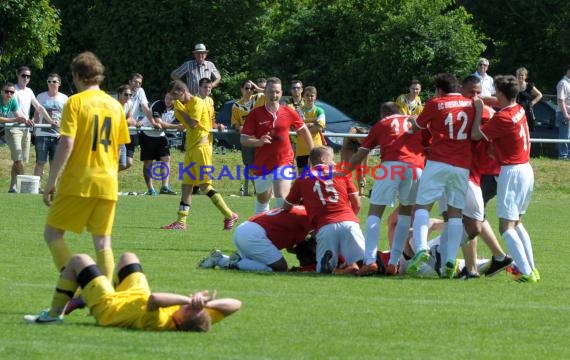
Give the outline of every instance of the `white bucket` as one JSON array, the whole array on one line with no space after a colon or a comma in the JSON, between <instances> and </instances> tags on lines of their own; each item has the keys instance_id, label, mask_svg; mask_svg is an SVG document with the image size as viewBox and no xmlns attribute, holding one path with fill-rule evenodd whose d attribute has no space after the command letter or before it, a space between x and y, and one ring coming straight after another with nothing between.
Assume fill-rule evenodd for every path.
<instances>
[{"instance_id":1,"label":"white bucket","mask_svg":"<svg viewBox=\"0 0 570 360\"><path fill-rule=\"evenodd\" d=\"M17 189L19 193L28 193L37 194L39 193L40 177L31 175L17 175Z\"/></svg>"}]
</instances>

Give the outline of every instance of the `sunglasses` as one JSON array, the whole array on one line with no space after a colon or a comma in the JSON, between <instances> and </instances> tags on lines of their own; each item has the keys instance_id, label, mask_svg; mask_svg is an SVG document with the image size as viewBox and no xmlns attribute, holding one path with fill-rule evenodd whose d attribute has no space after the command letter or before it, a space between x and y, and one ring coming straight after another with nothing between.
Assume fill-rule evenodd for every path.
<instances>
[{"instance_id":1,"label":"sunglasses","mask_svg":"<svg viewBox=\"0 0 570 360\"><path fill-rule=\"evenodd\" d=\"M31 78L31 74L21 74L19 75L23 78Z\"/></svg>"},{"instance_id":2,"label":"sunglasses","mask_svg":"<svg viewBox=\"0 0 570 360\"><path fill-rule=\"evenodd\" d=\"M292 87L293 90L300 90L303 88L301 87Z\"/></svg>"},{"instance_id":3,"label":"sunglasses","mask_svg":"<svg viewBox=\"0 0 570 360\"><path fill-rule=\"evenodd\" d=\"M250 87L245 87L244 90L248 91L252 91L254 89Z\"/></svg>"},{"instance_id":4,"label":"sunglasses","mask_svg":"<svg viewBox=\"0 0 570 360\"><path fill-rule=\"evenodd\" d=\"M50 84L57 84L60 82L57 80L47 80L47 83Z\"/></svg>"},{"instance_id":5,"label":"sunglasses","mask_svg":"<svg viewBox=\"0 0 570 360\"><path fill-rule=\"evenodd\" d=\"M12 90L4 90L4 93L7 94L13 94L16 92Z\"/></svg>"},{"instance_id":6,"label":"sunglasses","mask_svg":"<svg viewBox=\"0 0 570 360\"><path fill-rule=\"evenodd\" d=\"M123 93L122 95L126 97L131 97L134 95L131 93Z\"/></svg>"},{"instance_id":7,"label":"sunglasses","mask_svg":"<svg viewBox=\"0 0 570 360\"><path fill-rule=\"evenodd\" d=\"M480 63L479 66L488 66L489 64Z\"/></svg>"}]
</instances>

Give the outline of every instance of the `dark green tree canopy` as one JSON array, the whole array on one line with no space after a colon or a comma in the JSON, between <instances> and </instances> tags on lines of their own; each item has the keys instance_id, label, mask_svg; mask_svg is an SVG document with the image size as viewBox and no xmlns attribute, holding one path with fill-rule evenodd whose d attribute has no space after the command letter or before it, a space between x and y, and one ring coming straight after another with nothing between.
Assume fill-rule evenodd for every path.
<instances>
[{"instance_id":1,"label":"dark green tree canopy","mask_svg":"<svg viewBox=\"0 0 570 360\"><path fill-rule=\"evenodd\" d=\"M25 65L38 69L43 68L45 56L55 53L59 50L58 36L60 29L61 23L57 9L51 5L49 0L2 0L0 6L0 78L5 81L12 81L15 76L15 69L20 66Z\"/></svg>"},{"instance_id":2,"label":"dark green tree canopy","mask_svg":"<svg viewBox=\"0 0 570 360\"><path fill-rule=\"evenodd\" d=\"M569 58L568 27L564 26L570 16L569 3L561 0L486 0L333 0L327 1L289 0L270 1L236 0L179 0L120 2L101 0L6 0L0 3L0 14L4 14L0 39L3 46L2 73L24 63L40 68L45 59L45 68L33 81L32 86L41 91L45 85L42 80L50 72L59 72L64 80L62 92L73 93L69 64L75 54L89 49L99 56L106 67L105 89L111 91L128 80L132 72L143 73L145 89L150 100L161 98L170 78L170 71L191 57L194 44L204 42L210 51L209 57L222 73L223 80L213 93L218 108L227 100L239 96L240 81L277 75L283 80L286 94L290 79L299 78L304 84L317 86L320 97L363 121L376 121L380 104L406 91L410 79L415 78L423 82L423 97L429 96L435 74L442 72L452 72L460 78L474 71L477 58L482 55L492 60L491 74L513 73L518 66L526 66L537 84L545 89L553 88Z\"/></svg>"}]
</instances>

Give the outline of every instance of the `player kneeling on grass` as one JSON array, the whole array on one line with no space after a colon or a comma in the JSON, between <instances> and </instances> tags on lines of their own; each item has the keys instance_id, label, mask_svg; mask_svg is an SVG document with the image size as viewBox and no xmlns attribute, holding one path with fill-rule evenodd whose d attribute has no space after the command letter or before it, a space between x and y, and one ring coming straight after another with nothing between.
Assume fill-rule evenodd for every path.
<instances>
[{"instance_id":1,"label":"player kneeling on grass","mask_svg":"<svg viewBox=\"0 0 570 360\"><path fill-rule=\"evenodd\" d=\"M281 207L254 216L238 226L233 235L233 241L238 250L230 256L225 255L219 250L213 250L210 255L200 261L198 265L201 268L212 268L216 267L255 271L287 271L289 266L279 250L286 249L291 250L298 244L304 240L312 229L306 210L303 206L295 206L289 211L284 211Z\"/></svg>"},{"instance_id":2,"label":"player kneeling on grass","mask_svg":"<svg viewBox=\"0 0 570 360\"><path fill-rule=\"evenodd\" d=\"M360 209L360 199L355 186L349 177L336 177L331 172L334 165L334 154L332 148L324 146L318 146L311 149L309 161L312 166L310 170L303 172L293 185L283 205L285 211L290 211L294 204L304 204L311 222L315 225L317 244L317 273L333 273L354 274L360 269L355 263L364 259L364 240L357 215ZM339 254L344 257L348 265L342 269L337 269L338 259Z\"/></svg>"},{"instance_id":3,"label":"player kneeling on grass","mask_svg":"<svg viewBox=\"0 0 570 360\"><path fill-rule=\"evenodd\" d=\"M39 315L24 315L25 322L36 324L61 323L66 305L78 288L82 288L83 297L98 325L105 326L166 331L194 331L205 332L211 328L211 324L219 321L240 309L242 303L234 298L216 299L216 292L203 291L190 295L182 295L170 293L152 293L137 256L132 253L124 253L120 259L117 276L118 284L115 289L88 255L82 254L73 256L58 280L50 309L42 311Z\"/></svg>"}]
</instances>

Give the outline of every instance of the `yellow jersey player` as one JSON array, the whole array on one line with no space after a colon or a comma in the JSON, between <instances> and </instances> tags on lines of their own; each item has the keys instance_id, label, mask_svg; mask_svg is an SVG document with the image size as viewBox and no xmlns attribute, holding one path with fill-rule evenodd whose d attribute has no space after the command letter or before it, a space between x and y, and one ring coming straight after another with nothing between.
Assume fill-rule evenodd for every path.
<instances>
[{"instance_id":1,"label":"yellow jersey player","mask_svg":"<svg viewBox=\"0 0 570 360\"><path fill-rule=\"evenodd\" d=\"M313 86L308 86L304 89L303 98L303 105L300 107L303 112L303 119L311 134L314 146L326 145L322 131L325 127L326 123L325 116L325 111L321 107L314 105L317 98L317 89ZM300 172L306 167L308 166L308 162L310 150L304 142L298 142L296 148L296 159L297 167Z\"/></svg>"},{"instance_id":2,"label":"yellow jersey player","mask_svg":"<svg viewBox=\"0 0 570 360\"><path fill-rule=\"evenodd\" d=\"M114 269L114 261L111 245L111 237L118 192L118 166L119 149L121 145L130 142L127 124L122 106L119 102L99 89L99 85L104 78L104 67L96 56L90 52L83 52L73 59L71 66L74 83L78 93L70 97L63 110L61 122L61 136L59 145L51 165L49 176L44 193L44 203L50 207L48 213L44 236L58 271L62 271L72 255L64 239L64 231L82 232L85 227L91 233L96 251L97 262L103 273L110 279Z\"/></svg>"},{"instance_id":3,"label":"yellow jersey player","mask_svg":"<svg viewBox=\"0 0 570 360\"><path fill-rule=\"evenodd\" d=\"M24 315L24 321L33 324L48 324L61 323L66 304L80 286L84 299L98 325L102 326L163 331L193 331L204 332L209 331L212 325L240 309L242 303L234 298L216 299L216 292L203 291L190 295L183 295L171 293L152 293L138 258L134 253L126 253L120 258L117 275L118 283L115 289L89 256L82 254L73 256L58 280L50 309L42 311L37 315Z\"/></svg>"},{"instance_id":4,"label":"yellow jersey player","mask_svg":"<svg viewBox=\"0 0 570 360\"><path fill-rule=\"evenodd\" d=\"M212 169L212 153L209 138L209 134L212 124L206 105L202 99L190 93L185 83L179 80L170 82L168 93L175 99L174 106L175 116L186 129L186 140L184 166L182 176L182 191L177 220L168 225L161 227L163 229L186 229L186 223L191 204L193 186L198 185L201 192L207 195L213 203L224 216L223 230L231 230L238 219L238 215L229 208L222 197L212 186L212 180L209 174L204 174L203 170Z\"/></svg>"}]
</instances>

